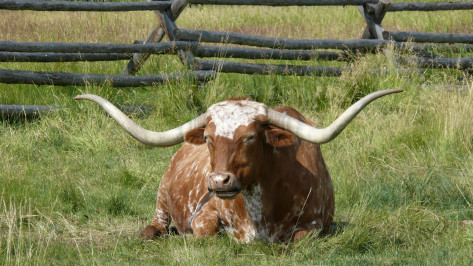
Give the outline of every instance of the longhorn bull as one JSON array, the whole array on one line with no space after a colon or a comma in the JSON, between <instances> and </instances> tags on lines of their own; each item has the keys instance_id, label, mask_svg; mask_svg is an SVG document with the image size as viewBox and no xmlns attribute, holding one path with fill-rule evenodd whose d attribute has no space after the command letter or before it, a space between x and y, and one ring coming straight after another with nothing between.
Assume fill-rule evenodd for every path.
<instances>
[{"instance_id":1,"label":"longhorn bull","mask_svg":"<svg viewBox=\"0 0 473 266\"><path fill-rule=\"evenodd\" d=\"M363 98L350 107L329 126L323 129L314 128L314 124L293 108L285 107L270 109L263 104L245 99L232 99L212 105L205 113L187 123L166 132L155 132L144 129L136 124L107 100L95 95L79 95L73 99L86 99L97 103L131 135L139 141L147 145L162 147L185 143L175 154L161 181L158 191L155 215L152 223L143 229L142 233L145 238L152 238L169 233L171 219L180 233L191 233L198 237L214 235L222 228L240 242L248 242L254 239L265 239L271 241L284 241L297 240L314 230L319 230L323 233L327 232L334 216L334 192L330 176L324 161L319 144L327 143L336 137L367 104L378 98L401 90L386 90L373 93Z\"/></svg>"}]
</instances>

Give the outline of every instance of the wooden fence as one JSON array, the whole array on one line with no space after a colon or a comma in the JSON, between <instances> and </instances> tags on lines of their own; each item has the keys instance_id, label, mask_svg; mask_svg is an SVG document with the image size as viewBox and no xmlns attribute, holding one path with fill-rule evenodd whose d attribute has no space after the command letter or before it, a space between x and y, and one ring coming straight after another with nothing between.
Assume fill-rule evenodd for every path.
<instances>
[{"instance_id":1,"label":"wooden fence","mask_svg":"<svg viewBox=\"0 0 473 266\"><path fill-rule=\"evenodd\" d=\"M130 60L119 75L109 75L50 72L41 72L6 70L0 70L0 82L8 83L69 85L81 85L106 82L113 86L148 86L152 84L159 84L167 80L177 80L190 77L196 80L205 80L215 77L217 72L253 74L310 75L338 76L344 71L350 70L346 67L324 67L293 65L258 64L232 61L224 58L295 60L347 60L347 54L355 49L359 51L367 52L379 49L385 53L385 46L393 46L400 50L407 49L416 53L417 57L401 58L400 62L414 62L423 68L455 68L470 71L473 67L473 58L445 58L437 56L432 50L444 50L473 52L473 34L453 34L389 31L385 31L381 24L386 12L460 10L473 9L473 2L456 2L420 3L414 2L392 3L388 0L177 0L138 2L75 2L57 1L1 0L0 9L14 10L61 11L80 11L121 12L141 10L152 10L160 21L146 39L132 44L37 43L0 41L0 62L14 61L19 62L50 62ZM288 6L356 6L366 22L366 27L360 39L348 40L324 39L285 39L228 32L193 30L178 28L175 21L188 4ZM134 76L151 54L174 54L189 68L190 72L165 74L149 76ZM219 46L203 45L200 43L219 43ZM166 35L170 42L161 42ZM222 59L216 60L203 59L208 57ZM323 49L334 49L339 51L324 51Z\"/></svg>"},{"instance_id":2,"label":"wooden fence","mask_svg":"<svg viewBox=\"0 0 473 266\"><path fill-rule=\"evenodd\" d=\"M178 54L183 63L187 64L189 68L205 70L215 70L220 72L254 74L311 75L322 75L337 76L347 68L280 65L256 64L237 62L225 60L207 60L198 58L217 57L255 59L267 58L272 59L282 59L311 60L315 58L329 60L343 60L346 56L346 51L356 49L367 51L391 45L399 49L409 49L422 56L418 58L404 58L401 62L418 62L421 67L436 68L449 67L463 69L469 69L473 67L471 58L442 58L430 52L434 48L438 50L456 50L473 51L473 34L446 34L384 31L381 24L386 12L458 10L473 9L473 2L435 3L392 3L388 0L255 0L175 0L167 12L161 11L156 12L161 24L149 36L149 40L161 40L165 34L171 41L195 41L209 43L231 44L232 47L213 47L209 49L203 46L199 47L198 51L193 50L187 51L181 50ZM349 5L356 6L365 20L367 25L360 40L342 40L320 39L316 40L298 39L286 39L257 36L228 32L197 31L179 28L174 22L188 3L197 4L232 5L257 5L278 6L301 5L306 6L337 5ZM128 74L133 74L137 72L149 54L135 54L134 58L121 73ZM412 44L405 44L407 38L416 42L424 42L435 43L426 45ZM341 52L314 51L314 49L337 49ZM255 49L247 46L265 48L267 49ZM245 47L233 47L240 44Z\"/></svg>"}]
</instances>

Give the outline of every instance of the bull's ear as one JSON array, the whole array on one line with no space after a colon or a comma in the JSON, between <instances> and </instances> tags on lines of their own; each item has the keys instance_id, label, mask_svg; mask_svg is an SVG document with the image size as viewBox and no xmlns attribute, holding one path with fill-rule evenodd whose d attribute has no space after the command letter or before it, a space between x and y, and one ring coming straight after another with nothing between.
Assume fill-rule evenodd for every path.
<instances>
[{"instance_id":1,"label":"bull's ear","mask_svg":"<svg viewBox=\"0 0 473 266\"><path fill-rule=\"evenodd\" d=\"M280 147L290 146L294 144L296 140L297 139L295 135L285 130L274 128L273 129L269 129L265 131L266 141L269 144L273 146Z\"/></svg>"},{"instance_id":2,"label":"bull's ear","mask_svg":"<svg viewBox=\"0 0 473 266\"><path fill-rule=\"evenodd\" d=\"M196 145L200 145L205 143L204 132L205 128L198 128L187 132L184 137L185 142Z\"/></svg>"}]
</instances>

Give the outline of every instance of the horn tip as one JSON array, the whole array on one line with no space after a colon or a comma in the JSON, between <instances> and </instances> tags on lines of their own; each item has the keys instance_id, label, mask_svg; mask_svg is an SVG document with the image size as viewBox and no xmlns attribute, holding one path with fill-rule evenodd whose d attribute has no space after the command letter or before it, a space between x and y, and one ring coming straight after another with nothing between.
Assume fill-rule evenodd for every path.
<instances>
[{"instance_id":1,"label":"horn tip","mask_svg":"<svg viewBox=\"0 0 473 266\"><path fill-rule=\"evenodd\" d=\"M375 92L372 94L376 94L379 96L377 97L376 98L384 96L391 94L404 92L404 90L402 89L386 89L388 90L383 90Z\"/></svg>"},{"instance_id":2,"label":"horn tip","mask_svg":"<svg viewBox=\"0 0 473 266\"><path fill-rule=\"evenodd\" d=\"M404 91L403 89L388 89L379 91L377 91L384 94L385 95L395 93L405 92Z\"/></svg>"},{"instance_id":3,"label":"horn tip","mask_svg":"<svg viewBox=\"0 0 473 266\"><path fill-rule=\"evenodd\" d=\"M78 95L72 98L75 100L89 100L93 101L93 99L102 98L96 95L90 94L81 94L83 95Z\"/></svg>"}]
</instances>

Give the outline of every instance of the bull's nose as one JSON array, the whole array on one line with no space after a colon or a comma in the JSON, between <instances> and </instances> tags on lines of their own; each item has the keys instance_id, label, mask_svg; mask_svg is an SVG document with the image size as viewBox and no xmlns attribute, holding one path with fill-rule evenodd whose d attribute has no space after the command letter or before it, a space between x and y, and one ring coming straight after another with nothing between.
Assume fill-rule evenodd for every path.
<instances>
[{"instance_id":1,"label":"bull's nose","mask_svg":"<svg viewBox=\"0 0 473 266\"><path fill-rule=\"evenodd\" d=\"M218 195L223 193L218 193L218 192L228 192L237 194L241 191L241 187L240 182L239 182L234 174L228 172L224 172L220 171L221 172L214 172L209 175L208 180L208 187L209 191L213 191L217 192L217 194Z\"/></svg>"},{"instance_id":2,"label":"bull's nose","mask_svg":"<svg viewBox=\"0 0 473 266\"><path fill-rule=\"evenodd\" d=\"M228 190L228 187L231 186L232 180L232 179L236 179L234 175L228 172L214 172L209 175L209 190L216 191L224 191Z\"/></svg>"},{"instance_id":3,"label":"bull's nose","mask_svg":"<svg viewBox=\"0 0 473 266\"><path fill-rule=\"evenodd\" d=\"M212 175L211 176L211 180L214 186L219 187L223 187L228 184L229 184L231 176L231 174L229 173L216 173Z\"/></svg>"}]
</instances>

